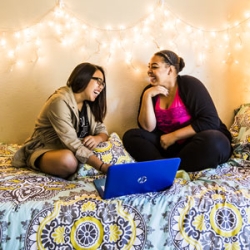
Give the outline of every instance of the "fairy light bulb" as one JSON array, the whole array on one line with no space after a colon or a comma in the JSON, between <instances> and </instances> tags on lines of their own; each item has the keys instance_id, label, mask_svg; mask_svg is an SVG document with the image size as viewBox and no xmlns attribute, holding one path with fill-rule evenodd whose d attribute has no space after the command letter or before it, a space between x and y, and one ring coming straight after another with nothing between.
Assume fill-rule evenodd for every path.
<instances>
[{"instance_id":1,"label":"fairy light bulb","mask_svg":"<svg viewBox=\"0 0 250 250\"><path fill-rule=\"evenodd\" d=\"M64 6L64 4L63 0L59 0L58 2L58 6L61 10Z\"/></svg>"},{"instance_id":2,"label":"fairy light bulb","mask_svg":"<svg viewBox=\"0 0 250 250\"><path fill-rule=\"evenodd\" d=\"M211 37L215 38L216 36L216 32L215 31L211 31L210 34Z\"/></svg>"},{"instance_id":3,"label":"fairy light bulb","mask_svg":"<svg viewBox=\"0 0 250 250\"><path fill-rule=\"evenodd\" d=\"M54 12L54 16L57 18L62 17L64 14L63 10L60 8L56 8Z\"/></svg>"},{"instance_id":4,"label":"fairy light bulb","mask_svg":"<svg viewBox=\"0 0 250 250\"><path fill-rule=\"evenodd\" d=\"M150 13L154 11L154 6L151 5L147 7L148 13Z\"/></svg>"},{"instance_id":5,"label":"fairy light bulb","mask_svg":"<svg viewBox=\"0 0 250 250\"><path fill-rule=\"evenodd\" d=\"M2 47L5 47L7 43L5 39L1 39L0 43Z\"/></svg>"},{"instance_id":6,"label":"fairy light bulb","mask_svg":"<svg viewBox=\"0 0 250 250\"><path fill-rule=\"evenodd\" d=\"M120 25L119 28L120 31L122 31L126 29L125 25Z\"/></svg>"},{"instance_id":7,"label":"fairy light bulb","mask_svg":"<svg viewBox=\"0 0 250 250\"><path fill-rule=\"evenodd\" d=\"M104 28L108 31L111 31L112 30L112 26L110 25L108 25Z\"/></svg>"},{"instance_id":8,"label":"fairy light bulb","mask_svg":"<svg viewBox=\"0 0 250 250\"><path fill-rule=\"evenodd\" d=\"M113 38L111 42L111 46L110 46L114 51L115 49L116 48L118 44L118 40L115 38Z\"/></svg>"},{"instance_id":9,"label":"fairy light bulb","mask_svg":"<svg viewBox=\"0 0 250 250\"><path fill-rule=\"evenodd\" d=\"M74 17L72 17L71 20L72 25L77 25L77 19Z\"/></svg>"},{"instance_id":10,"label":"fairy light bulb","mask_svg":"<svg viewBox=\"0 0 250 250\"><path fill-rule=\"evenodd\" d=\"M38 47L40 47L42 43L40 39L38 37L35 42L35 45Z\"/></svg>"},{"instance_id":11,"label":"fairy light bulb","mask_svg":"<svg viewBox=\"0 0 250 250\"><path fill-rule=\"evenodd\" d=\"M150 33L150 31L149 27L145 26L146 27L143 27L142 31L145 35L146 34Z\"/></svg>"},{"instance_id":12,"label":"fairy light bulb","mask_svg":"<svg viewBox=\"0 0 250 250\"><path fill-rule=\"evenodd\" d=\"M18 60L17 59L16 64L18 68L22 68L24 66L24 62L22 60Z\"/></svg>"},{"instance_id":13,"label":"fairy light bulb","mask_svg":"<svg viewBox=\"0 0 250 250\"><path fill-rule=\"evenodd\" d=\"M20 32L15 32L14 35L15 38L19 39L21 36Z\"/></svg>"},{"instance_id":14,"label":"fairy light bulb","mask_svg":"<svg viewBox=\"0 0 250 250\"><path fill-rule=\"evenodd\" d=\"M227 34L226 33L223 37L223 38L225 41L229 41L229 35Z\"/></svg>"},{"instance_id":15,"label":"fairy light bulb","mask_svg":"<svg viewBox=\"0 0 250 250\"><path fill-rule=\"evenodd\" d=\"M48 21L48 26L50 27L54 27L54 25L55 25L53 21L49 20L51 21Z\"/></svg>"},{"instance_id":16,"label":"fairy light bulb","mask_svg":"<svg viewBox=\"0 0 250 250\"><path fill-rule=\"evenodd\" d=\"M126 64L130 64L130 63L132 59L132 53L131 52L127 52L126 55L126 59L125 60Z\"/></svg>"},{"instance_id":17,"label":"fairy light bulb","mask_svg":"<svg viewBox=\"0 0 250 250\"><path fill-rule=\"evenodd\" d=\"M235 48L238 50L242 49L242 44L239 42L235 44Z\"/></svg>"},{"instance_id":18,"label":"fairy light bulb","mask_svg":"<svg viewBox=\"0 0 250 250\"><path fill-rule=\"evenodd\" d=\"M107 48L107 43L106 42L102 42L101 45L102 48Z\"/></svg>"},{"instance_id":19,"label":"fairy light bulb","mask_svg":"<svg viewBox=\"0 0 250 250\"><path fill-rule=\"evenodd\" d=\"M70 22L67 22L65 26L67 30L71 30L72 26Z\"/></svg>"},{"instance_id":20,"label":"fairy light bulb","mask_svg":"<svg viewBox=\"0 0 250 250\"><path fill-rule=\"evenodd\" d=\"M65 38L63 38L61 42L61 43L63 46L67 46L68 44L68 40Z\"/></svg>"},{"instance_id":21,"label":"fairy light bulb","mask_svg":"<svg viewBox=\"0 0 250 250\"><path fill-rule=\"evenodd\" d=\"M203 53L199 53L198 58L198 59L200 63L204 63L206 58L205 54Z\"/></svg>"},{"instance_id":22,"label":"fairy light bulb","mask_svg":"<svg viewBox=\"0 0 250 250\"><path fill-rule=\"evenodd\" d=\"M82 24L81 27L82 30L87 30L87 25L86 24Z\"/></svg>"},{"instance_id":23,"label":"fairy light bulb","mask_svg":"<svg viewBox=\"0 0 250 250\"><path fill-rule=\"evenodd\" d=\"M97 31L96 30L92 30L91 35L92 38L96 38L97 36Z\"/></svg>"},{"instance_id":24,"label":"fairy light bulb","mask_svg":"<svg viewBox=\"0 0 250 250\"><path fill-rule=\"evenodd\" d=\"M55 32L57 35L61 35L62 33L62 27L60 25L56 25L55 28Z\"/></svg>"},{"instance_id":25,"label":"fairy light bulb","mask_svg":"<svg viewBox=\"0 0 250 250\"><path fill-rule=\"evenodd\" d=\"M185 28L186 32L190 34L192 32L192 28L190 26L186 26L186 30Z\"/></svg>"},{"instance_id":26,"label":"fairy light bulb","mask_svg":"<svg viewBox=\"0 0 250 250\"><path fill-rule=\"evenodd\" d=\"M248 11L247 10L244 14L245 18L248 19L250 18L250 12Z\"/></svg>"},{"instance_id":27,"label":"fairy light bulb","mask_svg":"<svg viewBox=\"0 0 250 250\"><path fill-rule=\"evenodd\" d=\"M237 22L234 22L233 26L236 27L238 26L240 22L239 21L235 21Z\"/></svg>"},{"instance_id":28,"label":"fairy light bulb","mask_svg":"<svg viewBox=\"0 0 250 250\"><path fill-rule=\"evenodd\" d=\"M8 57L10 58L14 58L14 51L12 50L11 49L8 53Z\"/></svg>"}]
</instances>

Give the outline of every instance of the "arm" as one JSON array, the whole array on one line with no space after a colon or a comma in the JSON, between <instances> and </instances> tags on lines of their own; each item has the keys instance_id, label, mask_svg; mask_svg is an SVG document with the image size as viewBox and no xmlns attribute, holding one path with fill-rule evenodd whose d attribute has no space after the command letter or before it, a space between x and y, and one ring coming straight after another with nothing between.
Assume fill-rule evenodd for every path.
<instances>
[{"instance_id":1,"label":"arm","mask_svg":"<svg viewBox=\"0 0 250 250\"><path fill-rule=\"evenodd\" d=\"M53 101L48 105L47 110L47 116L49 121L61 142L69 149L74 153L76 158L82 163L86 163L90 156L94 155L93 154L92 150L83 145L81 141L77 136L77 119L76 115L72 109L67 105L67 103L60 99L58 99ZM103 135L96 134L97 138L96 137L97 141L103 139ZM95 127L99 127L99 132L106 130L102 128L101 124ZM97 168L97 165L93 166Z\"/></svg>"},{"instance_id":2,"label":"arm","mask_svg":"<svg viewBox=\"0 0 250 250\"><path fill-rule=\"evenodd\" d=\"M107 141L109 137L108 132L104 123L95 121L95 117L91 111L91 110L88 104L87 106L87 113L89 121L90 127L90 135L85 137L82 141L83 145L92 150L101 142Z\"/></svg>"},{"instance_id":3,"label":"arm","mask_svg":"<svg viewBox=\"0 0 250 250\"><path fill-rule=\"evenodd\" d=\"M88 104L87 107L87 115L89 120L90 128L90 135L85 137L82 141L83 145L92 150L97 147L97 145L101 142L107 141L109 137L108 134L106 127L103 122L97 122L95 119L95 117L91 111L91 110Z\"/></svg>"},{"instance_id":4,"label":"arm","mask_svg":"<svg viewBox=\"0 0 250 250\"><path fill-rule=\"evenodd\" d=\"M202 83L197 79L193 77L189 76L182 76L178 78L180 94L181 98L188 109L192 118L191 125L196 132L203 131L209 129L214 129L219 130L220 128L221 122L214 104L212 99L208 91Z\"/></svg>"},{"instance_id":5,"label":"arm","mask_svg":"<svg viewBox=\"0 0 250 250\"><path fill-rule=\"evenodd\" d=\"M150 132L154 130L156 126L156 119L154 110L154 106L152 98L160 94L167 96L168 95L168 91L165 87L161 86L153 86L151 87L146 89L143 93L141 99L140 105L138 118L138 122L142 128Z\"/></svg>"}]
</instances>

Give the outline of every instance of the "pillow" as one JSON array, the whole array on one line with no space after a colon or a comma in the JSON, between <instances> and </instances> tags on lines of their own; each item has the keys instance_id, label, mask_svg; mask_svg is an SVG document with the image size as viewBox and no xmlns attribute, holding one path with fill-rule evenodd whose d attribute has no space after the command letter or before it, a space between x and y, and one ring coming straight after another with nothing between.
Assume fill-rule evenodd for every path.
<instances>
[{"instance_id":1,"label":"pillow","mask_svg":"<svg viewBox=\"0 0 250 250\"><path fill-rule=\"evenodd\" d=\"M229 130L230 130L231 133L233 138L232 139L233 144L244 143L250 143L250 103L246 104L242 104L238 110L236 112L234 119L234 121Z\"/></svg>"},{"instance_id":2,"label":"pillow","mask_svg":"<svg viewBox=\"0 0 250 250\"><path fill-rule=\"evenodd\" d=\"M248 104L242 104L239 109L236 110L233 124L231 126L229 129L231 133L232 137L232 141L233 153L232 157L235 158L239 158L245 160L250 160L250 103L246 103Z\"/></svg>"},{"instance_id":3,"label":"pillow","mask_svg":"<svg viewBox=\"0 0 250 250\"><path fill-rule=\"evenodd\" d=\"M123 163L135 162L135 161L125 149L121 140L117 133L111 133L108 141L100 143L97 148L94 149L94 154L101 160L106 163L113 164L111 165ZM91 176L103 174L91 166L87 164L79 164L78 172L74 175L73 179L77 178L78 177Z\"/></svg>"},{"instance_id":4,"label":"pillow","mask_svg":"<svg viewBox=\"0 0 250 250\"><path fill-rule=\"evenodd\" d=\"M0 143L0 166L4 166L9 165L10 167L12 160L12 158L15 153L21 146L22 145L14 144L10 144Z\"/></svg>"}]
</instances>

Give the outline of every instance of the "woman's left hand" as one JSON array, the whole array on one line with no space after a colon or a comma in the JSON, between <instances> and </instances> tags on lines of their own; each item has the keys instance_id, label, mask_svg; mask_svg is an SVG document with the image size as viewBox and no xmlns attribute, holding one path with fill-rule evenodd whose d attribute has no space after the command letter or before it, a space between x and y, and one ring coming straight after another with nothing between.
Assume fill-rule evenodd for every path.
<instances>
[{"instance_id":1,"label":"woman's left hand","mask_svg":"<svg viewBox=\"0 0 250 250\"><path fill-rule=\"evenodd\" d=\"M97 146L100 142L100 141L99 137L95 136L86 136L86 137L82 139L82 144L89 149L92 150L97 147Z\"/></svg>"},{"instance_id":2,"label":"woman's left hand","mask_svg":"<svg viewBox=\"0 0 250 250\"><path fill-rule=\"evenodd\" d=\"M163 149L165 149L165 150L170 146L175 143L176 139L173 133L168 133L170 134L165 134L160 137L160 143Z\"/></svg>"}]
</instances>

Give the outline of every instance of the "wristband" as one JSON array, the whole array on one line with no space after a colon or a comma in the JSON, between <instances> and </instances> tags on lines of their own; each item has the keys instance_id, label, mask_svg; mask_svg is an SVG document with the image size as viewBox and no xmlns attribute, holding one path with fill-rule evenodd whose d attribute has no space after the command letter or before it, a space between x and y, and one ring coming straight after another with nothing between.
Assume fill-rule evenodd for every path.
<instances>
[{"instance_id":1,"label":"wristband","mask_svg":"<svg viewBox=\"0 0 250 250\"><path fill-rule=\"evenodd\" d=\"M104 163L103 161L99 168L99 171L102 171L102 168L104 164Z\"/></svg>"}]
</instances>

